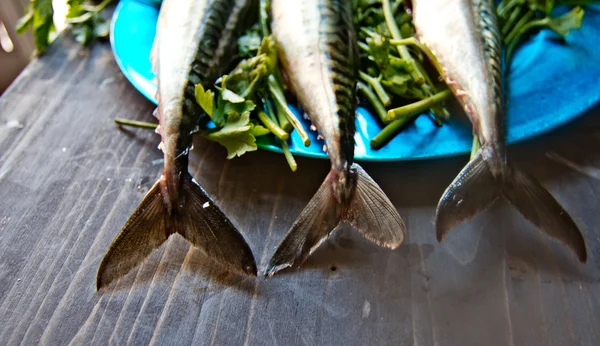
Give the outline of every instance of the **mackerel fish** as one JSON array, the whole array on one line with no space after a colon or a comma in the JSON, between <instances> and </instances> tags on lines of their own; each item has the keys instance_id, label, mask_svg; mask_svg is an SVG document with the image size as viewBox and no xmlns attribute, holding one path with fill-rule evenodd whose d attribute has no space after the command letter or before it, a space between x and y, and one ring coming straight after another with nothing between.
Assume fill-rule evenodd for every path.
<instances>
[{"instance_id":1,"label":"mackerel fish","mask_svg":"<svg viewBox=\"0 0 600 346\"><path fill-rule=\"evenodd\" d=\"M329 0L273 0L271 5L273 34L277 44L281 62L299 102L324 139L331 164L331 170L314 196L299 216L276 250L265 271L269 276L285 268L301 264L340 223L348 223L368 239L382 246L396 248L404 239L405 225L393 205L381 189L361 167L354 162L354 141L358 50L351 10L351 1Z\"/></svg>"},{"instance_id":2,"label":"mackerel fish","mask_svg":"<svg viewBox=\"0 0 600 346\"><path fill-rule=\"evenodd\" d=\"M436 231L439 242L459 222L469 219L477 213L486 210L500 197L508 201L528 220L543 232L564 243L575 253L581 262L587 262L587 252L584 239L576 224L569 215L543 186L531 176L510 165L506 155L505 134L505 102L503 80L504 71L501 38L493 0L412 0L414 23L419 40L433 52L443 69L444 78L465 110L473 125L473 130L481 145L480 149L445 191L438 205L436 213Z\"/></svg>"},{"instance_id":3,"label":"mackerel fish","mask_svg":"<svg viewBox=\"0 0 600 346\"><path fill-rule=\"evenodd\" d=\"M160 11L152 56L152 61L158 84L157 98L159 102L156 113L159 123L157 131L162 137L159 147L164 152L164 170L162 175L149 191L110 246L100 265L97 276L97 289L104 287L124 275L141 262L155 249L165 242L171 234L177 233L192 244L201 249L217 262L231 270L251 275L257 275L255 261L249 246L236 228L192 177L188 171L188 154L192 144L192 138L202 111L195 101L195 85L201 84L207 91L229 65L233 56L237 38L243 31L247 18L256 18L257 8L254 0L164 0Z\"/></svg>"}]
</instances>

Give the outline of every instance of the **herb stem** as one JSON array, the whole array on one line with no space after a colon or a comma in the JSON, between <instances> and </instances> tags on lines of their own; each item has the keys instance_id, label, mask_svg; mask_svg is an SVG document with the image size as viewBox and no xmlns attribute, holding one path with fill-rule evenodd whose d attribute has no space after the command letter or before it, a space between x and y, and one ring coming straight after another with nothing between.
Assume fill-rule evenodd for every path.
<instances>
[{"instance_id":1,"label":"herb stem","mask_svg":"<svg viewBox=\"0 0 600 346\"><path fill-rule=\"evenodd\" d=\"M87 12L90 12L97 13L103 10L106 6L112 2L114 1L112 0L104 0L103 2L98 5L85 5L87 4L81 5L81 8Z\"/></svg>"},{"instance_id":2,"label":"herb stem","mask_svg":"<svg viewBox=\"0 0 600 346\"><path fill-rule=\"evenodd\" d=\"M387 124L391 121L384 106L369 86L359 81L357 84L357 88L359 92L361 92L363 96L367 99L383 123Z\"/></svg>"},{"instance_id":3,"label":"herb stem","mask_svg":"<svg viewBox=\"0 0 600 346\"><path fill-rule=\"evenodd\" d=\"M285 115L285 111L281 109L278 103L274 103L277 110L276 112L273 108L273 102L269 99L263 96L261 99L264 105L267 114L271 120L277 123L280 128L284 131L289 134L293 131L293 127Z\"/></svg>"},{"instance_id":4,"label":"herb stem","mask_svg":"<svg viewBox=\"0 0 600 346\"><path fill-rule=\"evenodd\" d=\"M281 141L281 146L285 157L292 172L295 172L297 169L297 164L290 150L288 145L286 141Z\"/></svg>"},{"instance_id":5,"label":"herb stem","mask_svg":"<svg viewBox=\"0 0 600 346\"><path fill-rule=\"evenodd\" d=\"M516 7L512 12L508 19L506 21L504 25L501 30L502 35L504 36L508 35L508 34L519 17L521 13L522 9L522 7Z\"/></svg>"},{"instance_id":6,"label":"herb stem","mask_svg":"<svg viewBox=\"0 0 600 346\"><path fill-rule=\"evenodd\" d=\"M268 75L268 82L269 90L274 99L275 103L279 103L280 107L284 110L285 114L292 125L297 131L302 140L304 145L307 147L309 146L311 142L309 137L307 133L297 117L293 113L289 108L286 103L283 93L277 84L277 81L273 75Z\"/></svg>"},{"instance_id":7,"label":"herb stem","mask_svg":"<svg viewBox=\"0 0 600 346\"><path fill-rule=\"evenodd\" d=\"M473 138L472 148L471 152L470 159L471 160L476 156L478 152L481 147L481 144L477 136L474 135Z\"/></svg>"},{"instance_id":8,"label":"herb stem","mask_svg":"<svg viewBox=\"0 0 600 346\"><path fill-rule=\"evenodd\" d=\"M361 31L367 35L372 38L376 36L379 36L379 34L375 33L375 32L364 27L361 27Z\"/></svg>"},{"instance_id":9,"label":"herb stem","mask_svg":"<svg viewBox=\"0 0 600 346\"><path fill-rule=\"evenodd\" d=\"M286 111L283 109L279 103L275 103L275 111L280 126L285 132L290 133L294 128L290 121L288 119L286 115Z\"/></svg>"},{"instance_id":10,"label":"herb stem","mask_svg":"<svg viewBox=\"0 0 600 346\"><path fill-rule=\"evenodd\" d=\"M411 76L417 84L421 84L425 82L425 79L422 73L421 74L422 69L413 58L410 53L407 47L401 45L396 46L401 58L409 62L414 68L410 72ZM390 0L382 0L382 5L385 21L393 39L398 40L404 39L403 38L400 31L396 23L390 4Z\"/></svg>"},{"instance_id":11,"label":"herb stem","mask_svg":"<svg viewBox=\"0 0 600 346\"><path fill-rule=\"evenodd\" d=\"M394 1L392 12L395 15L398 11L399 7L404 4L404 1Z\"/></svg>"},{"instance_id":12,"label":"herb stem","mask_svg":"<svg viewBox=\"0 0 600 346\"><path fill-rule=\"evenodd\" d=\"M506 15L511 9L519 4L519 1L512 1L508 0L510 1L503 1L498 5L497 9L497 13L498 17L505 17Z\"/></svg>"},{"instance_id":13,"label":"herb stem","mask_svg":"<svg viewBox=\"0 0 600 346\"><path fill-rule=\"evenodd\" d=\"M532 21L524 25L522 25L511 40L506 42L506 52L505 59L507 63L510 61L513 52L516 46L519 42L522 36L532 29L537 26L543 26L548 24L549 20L546 16L546 18Z\"/></svg>"},{"instance_id":14,"label":"herb stem","mask_svg":"<svg viewBox=\"0 0 600 346\"><path fill-rule=\"evenodd\" d=\"M432 110L431 113L428 114L430 119L436 127L440 127L443 126L443 122L442 121L441 116L437 115Z\"/></svg>"},{"instance_id":15,"label":"herb stem","mask_svg":"<svg viewBox=\"0 0 600 346\"><path fill-rule=\"evenodd\" d=\"M113 1L114 0L104 0L103 2L94 8L93 12L98 12L102 11L105 7Z\"/></svg>"},{"instance_id":16,"label":"herb stem","mask_svg":"<svg viewBox=\"0 0 600 346\"><path fill-rule=\"evenodd\" d=\"M386 126L381 132L371 139L370 144L371 148L375 149L379 149L392 139L397 133L418 116L418 114L414 114L393 121Z\"/></svg>"},{"instance_id":17,"label":"herb stem","mask_svg":"<svg viewBox=\"0 0 600 346\"><path fill-rule=\"evenodd\" d=\"M391 99L381 84L379 78L375 78L359 70L359 76L372 87L379 98L382 104L387 107L391 104Z\"/></svg>"},{"instance_id":18,"label":"herb stem","mask_svg":"<svg viewBox=\"0 0 600 346\"><path fill-rule=\"evenodd\" d=\"M534 14L533 10L529 10L515 25L510 32L505 38L504 43L508 45L514 38L518 36L521 37L520 33L529 20Z\"/></svg>"},{"instance_id":19,"label":"herb stem","mask_svg":"<svg viewBox=\"0 0 600 346\"><path fill-rule=\"evenodd\" d=\"M450 90L446 89L431 96L425 99L400 107L394 109L388 110L388 115L390 119L395 120L395 119L409 116L421 113L441 102L449 98L452 94Z\"/></svg>"},{"instance_id":20,"label":"herb stem","mask_svg":"<svg viewBox=\"0 0 600 346\"><path fill-rule=\"evenodd\" d=\"M259 111L257 115L259 119L265 126L268 129L277 137L283 141L289 139L289 134L285 131L263 111Z\"/></svg>"},{"instance_id":21,"label":"herb stem","mask_svg":"<svg viewBox=\"0 0 600 346\"><path fill-rule=\"evenodd\" d=\"M259 17L261 32L262 36L265 37L270 35L270 33L268 21L268 13L270 5L270 4L269 0L260 0Z\"/></svg>"},{"instance_id":22,"label":"herb stem","mask_svg":"<svg viewBox=\"0 0 600 346\"><path fill-rule=\"evenodd\" d=\"M366 43L359 41L358 43L358 47L364 51L368 53L369 51L370 53L370 49L369 47Z\"/></svg>"},{"instance_id":23,"label":"herb stem","mask_svg":"<svg viewBox=\"0 0 600 346\"><path fill-rule=\"evenodd\" d=\"M360 15L359 15L357 23L362 23L362 21L374 12L373 8L371 7L370 6L365 12ZM353 8L357 8L357 6L353 6Z\"/></svg>"},{"instance_id":24,"label":"herb stem","mask_svg":"<svg viewBox=\"0 0 600 346\"><path fill-rule=\"evenodd\" d=\"M113 121L117 124L123 126L127 126L140 128L151 129L156 129L158 125L153 123L137 121L133 120L124 119L120 118L117 118Z\"/></svg>"},{"instance_id":25,"label":"herb stem","mask_svg":"<svg viewBox=\"0 0 600 346\"><path fill-rule=\"evenodd\" d=\"M389 41L391 45L413 45L417 47L424 53L434 66L439 75L442 76L444 75L443 70L438 60L428 47L424 45L414 37L398 40L394 39Z\"/></svg>"}]
</instances>

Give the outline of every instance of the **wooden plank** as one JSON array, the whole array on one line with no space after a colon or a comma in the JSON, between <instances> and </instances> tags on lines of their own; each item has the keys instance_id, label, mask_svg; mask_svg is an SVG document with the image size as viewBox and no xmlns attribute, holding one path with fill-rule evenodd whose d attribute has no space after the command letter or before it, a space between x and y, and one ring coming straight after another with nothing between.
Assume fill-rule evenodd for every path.
<instances>
[{"instance_id":1,"label":"wooden plank","mask_svg":"<svg viewBox=\"0 0 600 346\"><path fill-rule=\"evenodd\" d=\"M0 321L0 344L133 344L172 345L270 344L313 345L330 344L361 345L383 344L446 345L600 345L599 226L600 160L596 149L600 144L600 107L556 132L510 148L513 162L540 179L571 213L584 232L590 252L589 264L580 266L564 248L537 232L512 209L503 203L456 229L442 245L435 240L432 218L440 194L464 164L465 157L431 161L363 164L366 170L378 181L409 225L409 238L395 251L378 248L348 228L341 229L319 248L303 267L269 279L247 279L228 274L180 238L174 237L110 290L100 294L95 291L95 276L98 264L115 235L162 170L152 162L161 158L156 134L143 130L120 130L111 122L115 116L150 121L153 108L120 74L107 43L83 50L68 39L60 39L43 58L33 61L0 100ZM246 236L261 267L267 262L275 247L327 174L327 161L298 158L299 172L291 173L281 155L260 151L228 162L223 148L199 139L191 156L191 172ZM6 122L15 119L24 125L23 129L5 127Z\"/></svg>"}]
</instances>

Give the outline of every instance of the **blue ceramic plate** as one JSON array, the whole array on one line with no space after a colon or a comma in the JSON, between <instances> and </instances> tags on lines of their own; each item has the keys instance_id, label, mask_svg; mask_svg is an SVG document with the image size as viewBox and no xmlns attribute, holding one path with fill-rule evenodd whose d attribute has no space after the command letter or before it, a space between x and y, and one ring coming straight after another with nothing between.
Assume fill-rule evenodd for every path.
<instances>
[{"instance_id":1,"label":"blue ceramic plate","mask_svg":"<svg viewBox=\"0 0 600 346\"><path fill-rule=\"evenodd\" d=\"M546 30L537 34L515 52L508 80L510 86L508 96L508 142L514 142L547 132L577 117L600 100L600 8L587 8L582 28L569 34L565 43L560 42L552 32ZM363 108L359 108L357 114L357 126L355 155L358 160L387 161L443 157L469 152L472 144L471 126L464 116L453 116L449 124L440 128L435 127L429 117L421 116L384 147L378 150L371 150L368 141L380 131L381 126L373 115ZM160 0L121 0L114 14L112 26L111 41L116 61L125 75L140 92L155 103L156 86L149 58L155 32ZM316 139L315 132L310 132L312 145L305 148L297 134L293 134L290 146L292 152L297 155L326 158L326 154L322 150L323 142ZM264 150L282 151L271 135L259 138L258 146ZM306 120L303 125L308 129L310 125Z\"/></svg>"}]
</instances>

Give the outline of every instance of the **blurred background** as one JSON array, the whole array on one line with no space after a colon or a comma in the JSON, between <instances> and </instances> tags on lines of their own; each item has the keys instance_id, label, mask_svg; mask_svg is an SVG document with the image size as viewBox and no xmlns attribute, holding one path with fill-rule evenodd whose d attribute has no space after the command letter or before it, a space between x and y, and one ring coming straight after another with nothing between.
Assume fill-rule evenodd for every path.
<instances>
[{"instance_id":1,"label":"blurred background","mask_svg":"<svg viewBox=\"0 0 600 346\"><path fill-rule=\"evenodd\" d=\"M15 31L16 24L19 18L24 15L24 10L29 0L0 0L0 96L27 64L32 56L34 49L33 39L30 32L23 34L17 34ZM58 33L64 28L64 19L67 9L66 0L52 0L55 7L54 20Z\"/></svg>"}]
</instances>

